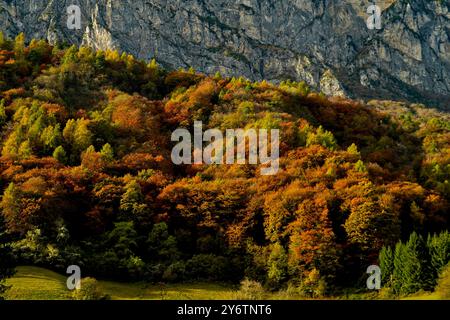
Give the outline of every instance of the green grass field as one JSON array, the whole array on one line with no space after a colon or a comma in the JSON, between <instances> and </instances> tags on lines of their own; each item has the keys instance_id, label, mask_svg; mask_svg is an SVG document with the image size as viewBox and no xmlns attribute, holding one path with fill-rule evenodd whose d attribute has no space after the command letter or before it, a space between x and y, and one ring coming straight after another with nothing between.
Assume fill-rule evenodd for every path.
<instances>
[{"instance_id":1,"label":"green grass field","mask_svg":"<svg viewBox=\"0 0 450 320\"><path fill-rule=\"evenodd\" d=\"M444 300L439 294L434 292L435 293L423 293L404 298L403 300Z\"/></svg>"},{"instance_id":2,"label":"green grass field","mask_svg":"<svg viewBox=\"0 0 450 320\"><path fill-rule=\"evenodd\" d=\"M124 283L98 280L104 293L108 294L113 300L227 300L232 300L238 287L216 283L189 283L157 285L150 285L142 283ZM13 300L61 300L70 299L70 292L66 286L66 278L65 276L43 268L27 266L21 266L16 268L16 274L11 278L7 280L7 284L13 286L6 292L6 299ZM442 298L436 293L420 293L403 299L408 300L438 300ZM263 297L269 299L301 299L301 297L296 297L280 293L267 294ZM345 299L354 299L361 300L375 298L374 296L362 295L356 295ZM331 299L343 299L343 297L335 297Z\"/></svg>"},{"instance_id":3,"label":"green grass field","mask_svg":"<svg viewBox=\"0 0 450 320\"><path fill-rule=\"evenodd\" d=\"M103 291L113 299L125 300L146 299L159 299L180 300L199 299L197 300L220 299L232 299L233 293L233 288L229 285L210 283L168 284L163 286L155 285L148 285L141 283L123 283L108 281L99 281ZM7 291L6 298L13 300L60 300L69 299L70 293L66 286L66 278L65 276L43 268L26 266L21 266L16 269L17 273L10 279L8 279L7 284L13 286Z\"/></svg>"}]
</instances>

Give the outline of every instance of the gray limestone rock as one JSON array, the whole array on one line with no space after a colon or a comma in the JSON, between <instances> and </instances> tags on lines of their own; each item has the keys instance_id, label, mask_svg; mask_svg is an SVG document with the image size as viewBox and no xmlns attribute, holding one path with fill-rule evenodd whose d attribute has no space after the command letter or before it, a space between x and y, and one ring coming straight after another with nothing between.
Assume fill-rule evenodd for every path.
<instances>
[{"instance_id":1,"label":"gray limestone rock","mask_svg":"<svg viewBox=\"0 0 450 320\"><path fill-rule=\"evenodd\" d=\"M416 101L448 108L450 104L450 0L395 0L375 1L382 4L382 29L369 30L366 21L369 15L366 11L371 1L353 0L143 0L0 0L0 29L11 37L25 31L27 38L45 38L52 42L59 41L86 45L99 49L113 48L131 53L142 59L156 58L165 67L174 68L193 66L197 70L211 74L219 70L222 74L243 76L256 80L264 79L277 81L285 79L302 80L329 95L345 95L356 98L375 98ZM81 30L67 29L67 6L77 4L81 10Z\"/></svg>"}]
</instances>

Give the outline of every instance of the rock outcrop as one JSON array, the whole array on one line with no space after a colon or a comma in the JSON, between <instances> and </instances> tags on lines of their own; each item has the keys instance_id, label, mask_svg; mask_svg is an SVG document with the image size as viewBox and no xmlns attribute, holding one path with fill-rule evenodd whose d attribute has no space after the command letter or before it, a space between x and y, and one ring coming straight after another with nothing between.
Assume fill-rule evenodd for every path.
<instances>
[{"instance_id":1,"label":"rock outcrop","mask_svg":"<svg viewBox=\"0 0 450 320\"><path fill-rule=\"evenodd\" d=\"M375 1L382 3L381 29L370 30L365 22L370 15L365 11L372 1L335 0L151 0L0 0L0 27L9 37L25 31L27 38L45 38L49 40L88 45L99 49L114 48L128 52L145 59L156 57L158 62L169 68L192 66L196 69L208 73L219 71L226 75L240 75L253 79L281 80L286 78L302 80L330 95L346 95L356 98L376 98L415 101L448 108L450 104L450 0L407 0ZM77 4L81 10L81 30L67 29L67 6Z\"/></svg>"}]
</instances>

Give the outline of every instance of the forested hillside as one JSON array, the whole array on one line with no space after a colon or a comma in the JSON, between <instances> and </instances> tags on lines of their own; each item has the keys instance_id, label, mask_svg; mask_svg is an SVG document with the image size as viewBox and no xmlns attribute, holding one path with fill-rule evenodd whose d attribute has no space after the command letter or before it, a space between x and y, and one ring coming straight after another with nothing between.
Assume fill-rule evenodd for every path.
<instances>
[{"instance_id":1,"label":"forested hillside","mask_svg":"<svg viewBox=\"0 0 450 320\"><path fill-rule=\"evenodd\" d=\"M278 84L204 75L191 70L167 71L154 62L147 63L116 51L96 51L83 47L52 46L44 41L33 40L27 47L22 34L12 41L0 36L0 100L1 148L0 169L1 205L0 234L5 233L17 264L31 264L63 271L70 265L80 265L84 275L127 281L172 282L198 280L238 282L245 278L261 282L269 291L293 287L310 296L333 294L344 288L365 288L368 265L379 264L379 251L384 247L381 262L385 265L383 285L391 285L394 293L399 294L434 288L441 269L449 262L450 238L447 232L426 241L428 236L449 230L450 194L450 116L421 106L385 101L358 102L312 92L304 83L284 82ZM180 126L192 130L194 120L201 120L206 128L251 128L280 129L280 169L275 176L261 176L258 165L174 165L171 160L171 133ZM398 286L403 276L415 268L421 269L408 287ZM405 266L393 263L403 254Z\"/></svg>"}]
</instances>

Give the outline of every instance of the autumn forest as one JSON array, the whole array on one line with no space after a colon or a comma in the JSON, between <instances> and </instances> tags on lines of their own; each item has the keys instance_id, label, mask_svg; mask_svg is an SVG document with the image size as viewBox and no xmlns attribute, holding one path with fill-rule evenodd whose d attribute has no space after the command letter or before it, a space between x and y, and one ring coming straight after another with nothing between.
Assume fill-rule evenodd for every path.
<instances>
[{"instance_id":1,"label":"autumn forest","mask_svg":"<svg viewBox=\"0 0 450 320\"><path fill-rule=\"evenodd\" d=\"M244 279L269 291L289 290L308 298L335 296L347 292L366 292L367 266L380 265L382 272L382 297L399 297L421 291L434 291L446 285L450 293L450 115L428 106L394 101L360 101L326 96L309 88L305 83L288 80L279 83L253 82L243 78L226 78L220 74L204 75L192 69L166 70L155 61L145 62L112 50L102 51L35 40L26 44L23 33L13 40L0 35L0 195L0 296L4 290L4 280L17 265L39 266L64 273L68 265L78 265L86 276L127 282L178 283L201 280L239 284ZM261 176L259 165L174 165L171 160L171 133L178 128L192 130L194 121L201 121L206 128L230 129L235 128L280 129L280 161L277 175Z\"/></svg>"}]
</instances>

